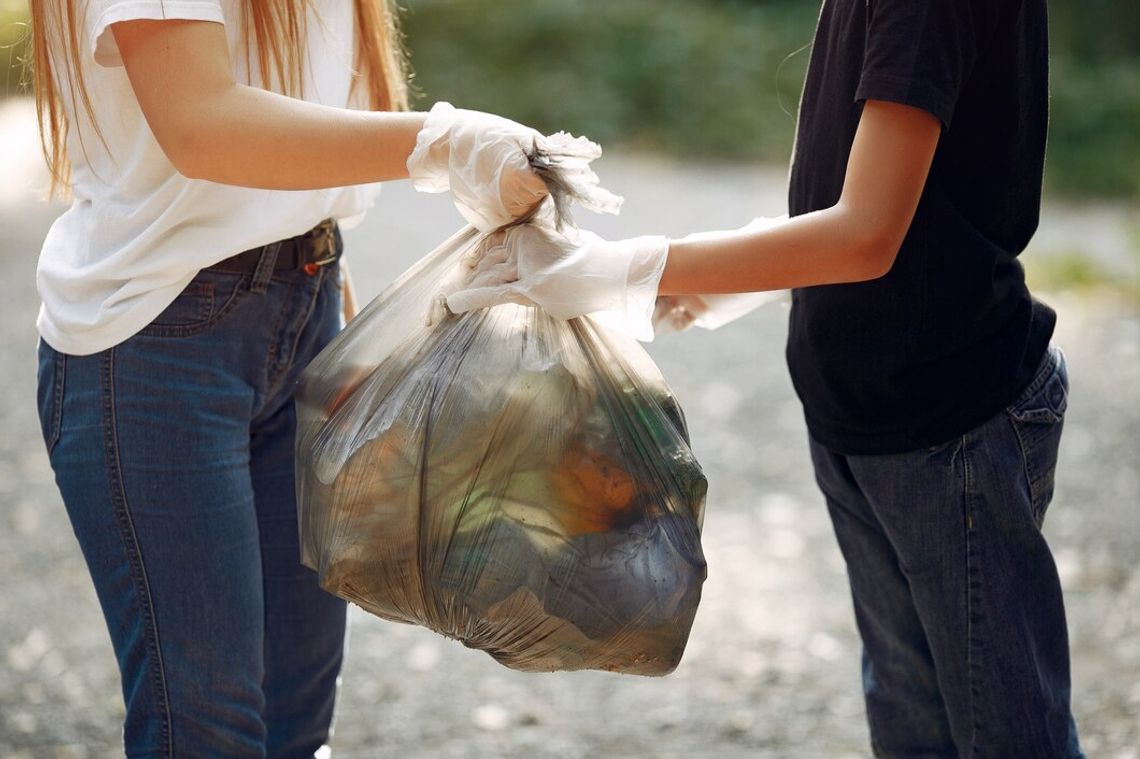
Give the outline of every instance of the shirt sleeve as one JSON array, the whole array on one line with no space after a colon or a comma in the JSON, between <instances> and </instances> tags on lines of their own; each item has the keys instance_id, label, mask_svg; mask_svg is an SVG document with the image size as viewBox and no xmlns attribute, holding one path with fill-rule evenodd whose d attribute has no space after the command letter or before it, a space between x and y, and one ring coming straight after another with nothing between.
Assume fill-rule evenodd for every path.
<instances>
[{"instance_id":1,"label":"shirt sleeve","mask_svg":"<svg viewBox=\"0 0 1140 759\"><path fill-rule=\"evenodd\" d=\"M220 0L90 0L86 3L83 21L89 44L96 64L108 67L122 66L122 60L114 36L109 27L116 22L139 19L156 20L170 19L195 20L224 23L224 16Z\"/></svg>"},{"instance_id":2,"label":"shirt sleeve","mask_svg":"<svg viewBox=\"0 0 1140 759\"><path fill-rule=\"evenodd\" d=\"M884 100L920 108L936 116L946 129L950 126L960 91L970 75L978 56L979 41L985 37L992 13L985 4L998 4L996 0L867 0L866 51L856 98L860 102L870 99Z\"/></svg>"}]
</instances>

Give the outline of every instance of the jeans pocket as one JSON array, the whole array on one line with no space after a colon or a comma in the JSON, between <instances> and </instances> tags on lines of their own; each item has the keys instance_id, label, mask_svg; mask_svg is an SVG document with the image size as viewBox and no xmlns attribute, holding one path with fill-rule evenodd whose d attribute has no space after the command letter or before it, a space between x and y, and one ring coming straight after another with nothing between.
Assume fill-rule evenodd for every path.
<instances>
[{"instance_id":1,"label":"jeans pocket","mask_svg":"<svg viewBox=\"0 0 1140 759\"><path fill-rule=\"evenodd\" d=\"M1019 443L1024 463L1025 474L1035 519L1041 525L1054 491L1054 476L1065 413L1067 409L1068 383L1067 368L1063 352L1051 346L1037 375L1019 399L1006 410Z\"/></svg>"},{"instance_id":2,"label":"jeans pocket","mask_svg":"<svg viewBox=\"0 0 1140 759\"><path fill-rule=\"evenodd\" d=\"M49 456L53 451L61 436L63 399L65 384L67 355L55 350L40 339L38 350L37 389L37 403L43 440Z\"/></svg>"},{"instance_id":3,"label":"jeans pocket","mask_svg":"<svg viewBox=\"0 0 1140 759\"><path fill-rule=\"evenodd\" d=\"M244 275L239 275L204 271L199 273L167 307L138 334L153 337L189 337L200 333L214 325L229 312L246 290Z\"/></svg>"}]
</instances>

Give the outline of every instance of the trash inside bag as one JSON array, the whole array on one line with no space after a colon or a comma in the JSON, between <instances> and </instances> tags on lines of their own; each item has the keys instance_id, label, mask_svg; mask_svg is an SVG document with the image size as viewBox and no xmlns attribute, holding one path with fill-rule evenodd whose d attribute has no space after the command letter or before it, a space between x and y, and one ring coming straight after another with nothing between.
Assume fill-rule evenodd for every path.
<instances>
[{"instance_id":1,"label":"trash inside bag","mask_svg":"<svg viewBox=\"0 0 1140 759\"><path fill-rule=\"evenodd\" d=\"M586 317L560 322L536 308L510 304L424 322L441 285L483 237L468 227L429 254L368 306L307 368L298 391L297 475L303 562L317 571L323 588L382 618L421 625L486 652L508 667L525 671L596 669L663 676L679 664L697 608L706 568L699 537L707 482L689 447L683 413L651 359L634 340L605 330Z\"/></svg>"}]
</instances>

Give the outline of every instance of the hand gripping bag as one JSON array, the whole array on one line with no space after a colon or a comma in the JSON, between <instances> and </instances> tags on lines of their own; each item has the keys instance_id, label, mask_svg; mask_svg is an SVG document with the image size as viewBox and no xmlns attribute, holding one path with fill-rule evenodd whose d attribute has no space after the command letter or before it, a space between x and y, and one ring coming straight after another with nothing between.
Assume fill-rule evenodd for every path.
<instances>
[{"instance_id":1,"label":"hand gripping bag","mask_svg":"<svg viewBox=\"0 0 1140 759\"><path fill-rule=\"evenodd\" d=\"M695 615L706 570L699 537L707 482L689 447L683 412L652 361L635 340L604 329L587 317L561 322L532 307L507 304L458 316L423 318L436 306L440 285L468 269L465 260L483 237L467 227L430 253L365 308L305 371L298 392L297 479L303 563L317 571L323 588L382 618L421 625L488 653L507 667L525 671L596 669L646 675L665 675L679 664Z\"/></svg>"}]
</instances>

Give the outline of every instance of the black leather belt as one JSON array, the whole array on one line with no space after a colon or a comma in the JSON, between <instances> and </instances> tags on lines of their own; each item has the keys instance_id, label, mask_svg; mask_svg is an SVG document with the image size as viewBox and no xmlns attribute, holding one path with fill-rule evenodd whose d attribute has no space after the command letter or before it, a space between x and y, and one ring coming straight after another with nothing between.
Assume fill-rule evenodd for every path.
<instances>
[{"instance_id":1,"label":"black leather belt","mask_svg":"<svg viewBox=\"0 0 1140 759\"><path fill-rule=\"evenodd\" d=\"M342 249L342 244L336 222L332 219L326 219L309 231L297 236L280 241L274 269L276 271L300 269L311 275L316 274L319 268L335 262L339 259ZM244 273L254 273L267 246L247 250L214 264L209 269L217 271Z\"/></svg>"}]
</instances>

